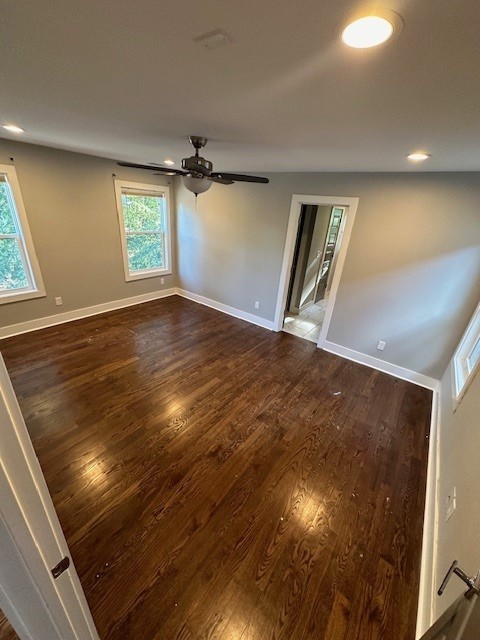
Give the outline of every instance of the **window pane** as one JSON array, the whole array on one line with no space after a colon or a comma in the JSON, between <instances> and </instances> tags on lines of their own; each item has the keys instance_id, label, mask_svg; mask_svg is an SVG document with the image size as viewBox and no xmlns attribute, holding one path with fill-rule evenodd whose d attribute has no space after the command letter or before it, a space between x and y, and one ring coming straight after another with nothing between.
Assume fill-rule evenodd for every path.
<instances>
[{"instance_id":1,"label":"window pane","mask_svg":"<svg viewBox=\"0 0 480 640\"><path fill-rule=\"evenodd\" d=\"M2 181L0 184L0 234L17 234L17 231L14 220L14 216L9 196L9 188L7 183Z\"/></svg>"},{"instance_id":2,"label":"window pane","mask_svg":"<svg viewBox=\"0 0 480 640\"><path fill-rule=\"evenodd\" d=\"M122 193L122 205L126 231L159 231L164 230L164 198L158 196L136 195Z\"/></svg>"},{"instance_id":3,"label":"window pane","mask_svg":"<svg viewBox=\"0 0 480 640\"><path fill-rule=\"evenodd\" d=\"M143 234L139 235L127 235L127 249L129 268L131 272L136 271L150 269L160 269L164 267L163 234Z\"/></svg>"},{"instance_id":4,"label":"window pane","mask_svg":"<svg viewBox=\"0 0 480 640\"><path fill-rule=\"evenodd\" d=\"M470 354L467 358L467 365L469 374L473 370L476 364L480 357L480 336L479 336Z\"/></svg>"},{"instance_id":5,"label":"window pane","mask_svg":"<svg viewBox=\"0 0 480 640\"><path fill-rule=\"evenodd\" d=\"M20 252L19 246L16 240L11 238L4 239L0 239L0 291L19 289L27 288L29 285Z\"/></svg>"}]
</instances>

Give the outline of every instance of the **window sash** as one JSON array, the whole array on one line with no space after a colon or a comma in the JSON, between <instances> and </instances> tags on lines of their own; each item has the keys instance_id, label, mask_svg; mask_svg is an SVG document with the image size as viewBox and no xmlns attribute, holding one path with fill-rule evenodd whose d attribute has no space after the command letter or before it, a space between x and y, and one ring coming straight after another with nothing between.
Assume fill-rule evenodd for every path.
<instances>
[{"instance_id":1,"label":"window sash","mask_svg":"<svg viewBox=\"0 0 480 640\"><path fill-rule=\"evenodd\" d=\"M169 197L169 187L123 181L118 179L114 181L116 195L118 216L125 277L126 281L171 274L171 231ZM126 195L153 197L164 199L161 216L161 228L140 230L139 231L127 230L122 198ZM127 239L135 236L143 236L158 237L163 258L163 266L154 268L136 269L131 268L128 252Z\"/></svg>"},{"instance_id":2,"label":"window sash","mask_svg":"<svg viewBox=\"0 0 480 640\"><path fill-rule=\"evenodd\" d=\"M478 352L480 340L480 304L479 304L469 324L453 358L453 396L455 404L454 407L456 409L480 366L480 357L478 357Z\"/></svg>"},{"instance_id":3,"label":"window sash","mask_svg":"<svg viewBox=\"0 0 480 640\"><path fill-rule=\"evenodd\" d=\"M479 335L473 345L468 354L466 358L466 366L469 374L471 373L479 360L480 356L480 335Z\"/></svg>"},{"instance_id":4,"label":"window sash","mask_svg":"<svg viewBox=\"0 0 480 640\"><path fill-rule=\"evenodd\" d=\"M160 267L139 269L135 269L131 267L130 262L130 258L127 251L128 266L130 274L153 273L157 271L162 270L165 268L166 247L165 234L163 231L125 231L126 238L133 236L160 236L159 241L161 245L163 259L164 265Z\"/></svg>"},{"instance_id":5,"label":"window sash","mask_svg":"<svg viewBox=\"0 0 480 640\"><path fill-rule=\"evenodd\" d=\"M30 247L28 247L24 227L27 223L25 215L20 213L23 208L23 204L16 178L14 167L8 167L7 172L3 171L0 175L0 182L7 184L7 198L16 233L0 234L0 239L12 239L16 241L25 277L27 281L27 286L18 287L0 290L0 299L10 298L14 299L21 294L38 293L45 296L42 283L28 228L27 226L27 231L30 242ZM10 182L8 173L11 174L13 184ZM36 266L32 262L29 254L31 254Z\"/></svg>"}]
</instances>

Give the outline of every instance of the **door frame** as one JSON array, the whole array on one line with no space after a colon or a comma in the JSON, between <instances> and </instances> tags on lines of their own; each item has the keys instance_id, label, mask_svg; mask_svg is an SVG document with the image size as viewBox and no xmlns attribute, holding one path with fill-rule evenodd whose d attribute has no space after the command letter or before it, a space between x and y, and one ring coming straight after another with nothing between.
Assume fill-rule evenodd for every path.
<instances>
[{"instance_id":1,"label":"door frame","mask_svg":"<svg viewBox=\"0 0 480 640\"><path fill-rule=\"evenodd\" d=\"M97 632L48 489L28 432L3 359L0 354L0 583L0 606L21 640L100 640ZM70 558L70 566L57 579L53 579L52 570L64 557Z\"/></svg>"},{"instance_id":2,"label":"door frame","mask_svg":"<svg viewBox=\"0 0 480 640\"><path fill-rule=\"evenodd\" d=\"M292 267L293 255L302 205L345 206L346 210L342 222L337 243L339 247L326 309L325 316L317 346L321 348L325 343L334 309L338 288L344 265L359 201L359 197L328 196L293 194L292 198L288 223L281 271L278 290L273 330L277 332L282 331L285 307Z\"/></svg>"}]
</instances>

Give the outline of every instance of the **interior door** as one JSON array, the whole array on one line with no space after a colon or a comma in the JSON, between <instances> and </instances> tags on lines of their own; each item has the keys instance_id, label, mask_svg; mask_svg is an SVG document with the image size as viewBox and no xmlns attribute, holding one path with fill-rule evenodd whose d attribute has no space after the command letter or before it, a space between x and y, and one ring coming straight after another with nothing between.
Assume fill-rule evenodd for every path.
<instances>
[{"instance_id":1,"label":"interior door","mask_svg":"<svg viewBox=\"0 0 480 640\"><path fill-rule=\"evenodd\" d=\"M474 586L470 588L451 605L437 621L424 635L421 640L478 640L480 637L480 601L479 597L480 583L480 579L477 575ZM453 572L453 569L447 576L445 583Z\"/></svg>"},{"instance_id":2,"label":"interior door","mask_svg":"<svg viewBox=\"0 0 480 640\"><path fill-rule=\"evenodd\" d=\"M98 640L98 636L47 487L27 430L3 360L0 354L0 607L7 617L21 640Z\"/></svg>"},{"instance_id":3,"label":"interior door","mask_svg":"<svg viewBox=\"0 0 480 640\"><path fill-rule=\"evenodd\" d=\"M324 253L321 262L317 278L316 289L313 301L317 302L325 298L328 291L335 264L335 260L342 222L345 212L345 207L334 206L332 210L330 222L325 244Z\"/></svg>"}]
</instances>

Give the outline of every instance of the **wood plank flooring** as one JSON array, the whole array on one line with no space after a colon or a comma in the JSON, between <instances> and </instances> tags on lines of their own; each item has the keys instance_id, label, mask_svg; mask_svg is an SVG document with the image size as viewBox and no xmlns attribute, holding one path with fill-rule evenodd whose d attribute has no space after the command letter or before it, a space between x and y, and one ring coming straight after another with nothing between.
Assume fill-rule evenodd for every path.
<instances>
[{"instance_id":1,"label":"wood plank flooring","mask_svg":"<svg viewBox=\"0 0 480 640\"><path fill-rule=\"evenodd\" d=\"M413 640L418 592L431 396L429 391L321 351L314 344L283 332L276 334L177 297L173 297L0 341L0 346L102 640Z\"/></svg>"}]
</instances>

